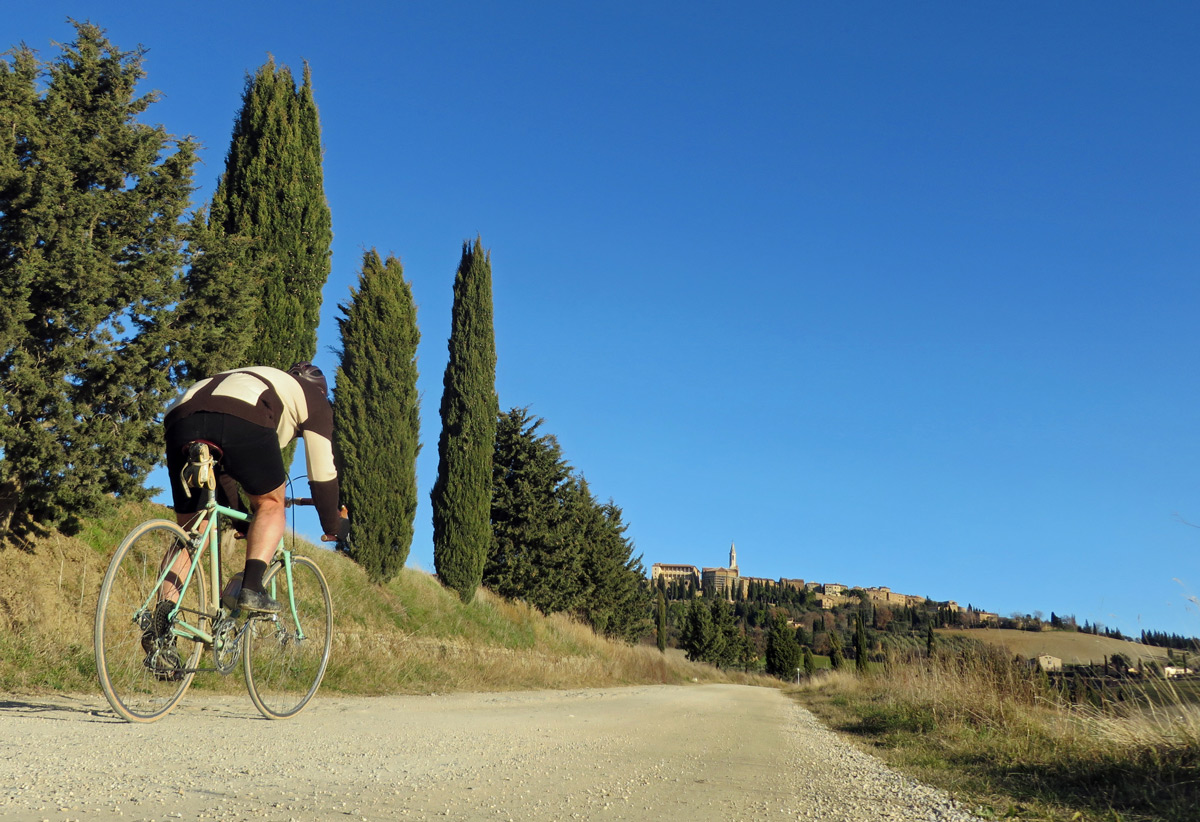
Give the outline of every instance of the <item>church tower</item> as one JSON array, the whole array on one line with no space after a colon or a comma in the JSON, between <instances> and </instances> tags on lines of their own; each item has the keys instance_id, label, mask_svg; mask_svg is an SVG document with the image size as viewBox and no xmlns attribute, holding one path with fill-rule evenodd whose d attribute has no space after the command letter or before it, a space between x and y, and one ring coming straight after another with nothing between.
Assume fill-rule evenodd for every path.
<instances>
[{"instance_id":1,"label":"church tower","mask_svg":"<svg viewBox=\"0 0 1200 822\"><path fill-rule=\"evenodd\" d=\"M732 570L737 570L737 566L736 549L735 544L731 542L730 556L729 563L729 568Z\"/></svg>"}]
</instances>

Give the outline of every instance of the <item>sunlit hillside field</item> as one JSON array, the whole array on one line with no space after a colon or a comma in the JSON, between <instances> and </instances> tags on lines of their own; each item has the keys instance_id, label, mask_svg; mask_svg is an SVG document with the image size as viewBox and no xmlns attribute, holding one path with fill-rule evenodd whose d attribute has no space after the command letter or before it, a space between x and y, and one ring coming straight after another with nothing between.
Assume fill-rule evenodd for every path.
<instances>
[{"instance_id":1,"label":"sunlit hillside field","mask_svg":"<svg viewBox=\"0 0 1200 822\"><path fill-rule=\"evenodd\" d=\"M690 663L677 654L665 655L652 646L633 646L596 636L590 628L564 615L546 616L522 603L508 602L481 589L473 602L465 605L428 573L408 568L386 586L373 585L354 561L326 549L306 544L295 549L317 561L331 585L335 617L334 648L321 692L356 694L414 693L580 687L723 680L779 683L762 677L727 676L709 666ZM108 560L126 532L141 521L170 514L159 505L113 504L107 515L89 523L77 538L54 533L23 548L0 549L0 692L49 690L99 693L91 642L96 601ZM192 685L198 690L244 691L240 668L226 678L216 673L199 674ZM239 566L244 557L239 547L225 564Z\"/></svg>"},{"instance_id":2,"label":"sunlit hillside field","mask_svg":"<svg viewBox=\"0 0 1200 822\"><path fill-rule=\"evenodd\" d=\"M1073 631L1058 630L1030 631L1010 629L981 628L968 630L956 629L938 629L937 634L947 636L960 636L1003 648L1011 654L1031 659L1044 653L1058 658L1068 665L1103 664L1105 658L1117 654L1123 655L1132 663L1154 661L1161 665L1168 663L1167 649L1118 639Z\"/></svg>"}]
</instances>

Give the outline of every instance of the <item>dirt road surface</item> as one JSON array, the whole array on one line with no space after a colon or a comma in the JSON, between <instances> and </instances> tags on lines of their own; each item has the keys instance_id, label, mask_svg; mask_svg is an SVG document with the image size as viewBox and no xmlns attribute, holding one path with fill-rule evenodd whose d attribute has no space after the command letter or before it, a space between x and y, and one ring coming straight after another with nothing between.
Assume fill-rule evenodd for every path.
<instances>
[{"instance_id":1,"label":"dirt road surface","mask_svg":"<svg viewBox=\"0 0 1200 822\"><path fill-rule=\"evenodd\" d=\"M173 714L153 725L135 725L118 720L101 697L0 697L0 818L7 820L366 820L405 819L518 820L740 820L793 819L969 822L972 818L943 794L886 770L878 761L841 741L776 690L741 686L709 685L435 696L344 698L318 695L304 715L275 723L260 718L247 697L215 697L190 692Z\"/></svg>"}]
</instances>

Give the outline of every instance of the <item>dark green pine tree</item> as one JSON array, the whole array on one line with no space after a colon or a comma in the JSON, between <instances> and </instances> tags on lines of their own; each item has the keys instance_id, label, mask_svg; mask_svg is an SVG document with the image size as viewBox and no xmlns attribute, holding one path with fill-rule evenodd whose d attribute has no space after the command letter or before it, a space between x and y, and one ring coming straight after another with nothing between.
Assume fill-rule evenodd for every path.
<instances>
[{"instance_id":1,"label":"dark green pine tree","mask_svg":"<svg viewBox=\"0 0 1200 822\"><path fill-rule=\"evenodd\" d=\"M723 597L717 597L711 602L714 628L718 638L718 646L714 651L714 656L709 661L721 668L729 668L738 664L744 637L737 623L733 608Z\"/></svg>"},{"instance_id":2,"label":"dark green pine tree","mask_svg":"<svg viewBox=\"0 0 1200 822\"><path fill-rule=\"evenodd\" d=\"M680 648L685 651L688 660L696 662L708 660L711 656L716 643L716 633L709 604L702 597L690 601L681 631L680 640Z\"/></svg>"},{"instance_id":3,"label":"dark green pine tree","mask_svg":"<svg viewBox=\"0 0 1200 822\"><path fill-rule=\"evenodd\" d=\"M27 47L14 48L0 66L0 390L0 534L18 538L36 527L59 524L70 531L110 493L143 497L142 480L161 455L161 433L156 417L174 389L171 378L178 329L172 327L172 315L183 294L182 274L187 262L184 216L192 187L195 146L189 140L174 142L162 127L138 123L156 95L135 95L136 84L144 77L142 52L121 52L94 25L76 23L76 39L45 65Z\"/></svg>"},{"instance_id":4,"label":"dark green pine tree","mask_svg":"<svg viewBox=\"0 0 1200 822\"><path fill-rule=\"evenodd\" d=\"M0 351L8 353L25 335L25 325L31 318L29 302L32 295L34 270L28 257L37 237L36 226L20 216L24 210L36 206L35 177L28 165L33 153L31 139L35 141L45 128L43 103L39 96L38 85L44 67L31 48L18 48L8 53L9 60L0 62L0 131L0 246L5 252L0 261Z\"/></svg>"},{"instance_id":5,"label":"dark green pine tree","mask_svg":"<svg viewBox=\"0 0 1200 822\"><path fill-rule=\"evenodd\" d=\"M492 486L491 509L492 540L481 581L491 590L507 598L522 599L546 613L569 610L580 604L582 555L567 529L568 512L564 489L572 472L554 435L538 433L544 421L521 407L499 414L492 463Z\"/></svg>"},{"instance_id":6,"label":"dark green pine tree","mask_svg":"<svg viewBox=\"0 0 1200 822\"><path fill-rule=\"evenodd\" d=\"M811 677L815 674L816 668L815 658L810 647L806 646L803 649L803 666L806 676Z\"/></svg>"},{"instance_id":7,"label":"dark green pine tree","mask_svg":"<svg viewBox=\"0 0 1200 822\"><path fill-rule=\"evenodd\" d=\"M649 626L647 618L649 595L644 584L645 574L640 555L633 555L634 545L625 535L628 526L623 521L623 512L612 500L600 504L591 493L586 480L573 478L566 488L567 506L570 513L570 528L582 559L582 576L579 584L581 601L574 611L598 633L632 642L641 636Z\"/></svg>"},{"instance_id":8,"label":"dark green pine tree","mask_svg":"<svg viewBox=\"0 0 1200 822\"><path fill-rule=\"evenodd\" d=\"M484 250L478 236L473 246L464 242L461 261L455 276L448 364L444 373L438 474L431 492L435 570L443 583L457 592L464 602L471 601L480 582L492 537L490 524L492 463L498 406L495 390L496 357L494 335L490 256Z\"/></svg>"},{"instance_id":9,"label":"dark green pine tree","mask_svg":"<svg viewBox=\"0 0 1200 822\"><path fill-rule=\"evenodd\" d=\"M765 659L766 673L788 681L794 677L801 663L801 649L795 638L794 630L786 624L786 620L781 617L775 620L768 632Z\"/></svg>"},{"instance_id":10,"label":"dark green pine tree","mask_svg":"<svg viewBox=\"0 0 1200 822\"><path fill-rule=\"evenodd\" d=\"M417 500L416 459L420 449L417 348L420 338L411 287L405 280L401 263L391 255L384 262L373 248L364 254L357 290L352 289L350 302L339 306L342 314L338 321L341 338L340 364L337 371L334 410L335 445L342 497L350 512L349 553L374 582L385 583L401 571L411 548Z\"/></svg>"},{"instance_id":11,"label":"dark green pine tree","mask_svg":"<svg viewBox=\"0 0 1200 822\"><path fill-rule=\"evenodd\" d=\"M245 264L241 285L231 296L257 306L254 336L239 365L250 364L288 368L293 362L311 360L315 352L322 289L330 272L331 214L324 194L319 119L313 95L310 69L306 63L299 89L288 66L277 67L272 59L247 80L242 105L235 124L224 173L220 179L211 205L210 222L228 236L241 238L245 245L239 255Z\"/></svg>"}]
</instances>

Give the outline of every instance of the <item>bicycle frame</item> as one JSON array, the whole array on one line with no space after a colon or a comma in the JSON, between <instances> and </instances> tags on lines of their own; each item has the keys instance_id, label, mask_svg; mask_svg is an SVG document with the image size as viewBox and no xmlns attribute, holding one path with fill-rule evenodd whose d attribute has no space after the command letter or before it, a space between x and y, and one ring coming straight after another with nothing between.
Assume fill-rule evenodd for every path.
<instances>
[{"instance_id":1,"label":"bicycle frame","mask_svg":"<svg viewBox=\"0 0 1200 822\"><path fill-rule=\"evenodd\" d=\"M186 576L179 586L179 598L170 615L173 620L181 609L177 602L182 602L205 552L209 552L211 601L217 607L213 613L201 615L214 622L228 613L221 601L221 587L219 533L218 525L221 515L240 521L248 521L252 518L243 512L217 503L209 490L203 513L187 531L193 535L189 552L191 559ZM287 604L300 641L306 638L297 612L294 593L291 551L285 547L285 541L282 537L274 555L282 559L287 591ZM180 637L201 642L210 646L214 643L213 634L181 618L173 623L173 632ZM153 591L142 605L142 611L153 610L153 600L174 566L174 562L164 565ZM276 582L272 580L272 597Z\"/></svg>"},{"instance_id":2,"label":"bicycle frame","mask_svg":"<svg viewBox=\"0 0 1200 822\"><path fill-rule=\"evenodd\" d=\"M174 709L200 671L230 675L239 661L252 702L267 719L287 719L303 711L320 686L329 661L334 631L332 599L328 583L317 562L289 549L289 536L281 535L264 574L265 591L279 604L276 613L244 608L230 600L232 568L221 556L232 547L221 544L225 520L244 525L251 516L217 502L211 484L201 493L199 509L186 528L166 519L150 519L134 527L124 538L109 563L97 601L93 637L98 677L106 698L119 716L133 722L155 722ZM200 667L205 646L212 654L212 667ZM312 504L307 498L287 498L284 505ZM211 584L205 577L206 550Z\"/></svg>"}]
</instances>

